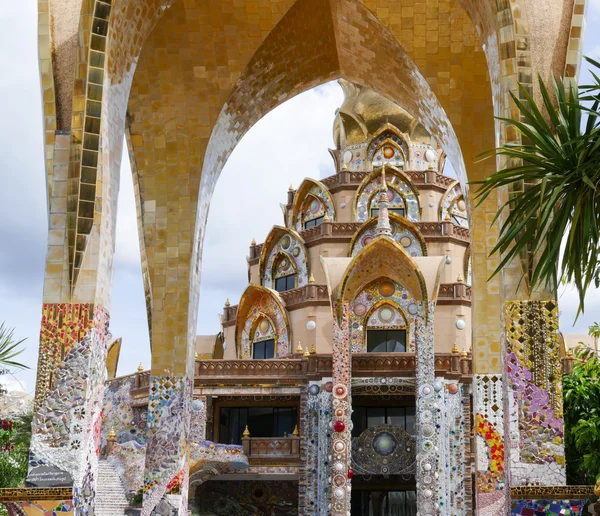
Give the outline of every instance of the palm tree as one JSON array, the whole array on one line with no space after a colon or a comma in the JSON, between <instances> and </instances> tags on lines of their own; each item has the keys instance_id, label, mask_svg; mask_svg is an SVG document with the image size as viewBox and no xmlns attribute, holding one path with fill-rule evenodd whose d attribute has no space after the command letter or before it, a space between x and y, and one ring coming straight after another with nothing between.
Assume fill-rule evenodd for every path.
<instances>
[{"instance_id":1,"label":"palm tree","mask_svg":"<svg viewBox=\"0 0 600 516\"><path fill-rule=\"evenodd\" d=\"M19 355L24 350L17 348L26 340L24 339L17 341L14 340L14 329L8 328L4 323L0 323L0 366L17 367L17 368L28 369L28 366L14 360L13 359Z\"/></svg>"},{"instance_id":2,"label":"palm tree","mask_svg":"<svg viewBox=\"0 0 600 516\"><path fill-rule=\"evenodd\" d=\"M550 89L539 77L540 91L543 105L541 110L527 89L520 84L523 101L511 94L520 115L518 119L498 118L521 133L522 143L508 143L481 156L481 160L497 156L505 157L507 166L482 181L472 183L479 187L475 197L479 206L497 188L507 187L509 192L508 201L498 209L494 222L508 209L508 216L501 222L499 239L492 253L501 252L501 259L494 275L513 259L527 259L523 274L528 274L531 288L541 285L557 286L559 279L574 284L578 292L580 303L579 312L583 311L585 294L591 285L600 286L600 109L600 78L592 71L593 85L566 87L563 82L554 80ZM586 58L596 69L600 69L600 62Z\"/></svg>"}]
</instances>

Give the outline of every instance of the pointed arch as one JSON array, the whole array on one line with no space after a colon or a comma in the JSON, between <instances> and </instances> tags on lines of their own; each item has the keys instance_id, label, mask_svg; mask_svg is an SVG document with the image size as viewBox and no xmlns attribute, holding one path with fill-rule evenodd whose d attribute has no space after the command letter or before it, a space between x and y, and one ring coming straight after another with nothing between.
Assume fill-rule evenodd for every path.
<instances>
[{"instance_id":1,"label":"pointed arch","mask_svg":"<svg viewBox=\"0 0 600 516\"><path fill-rule=\"evenodd\" d=\"M271 322L275 337L275 357L281 357L286 356L290 353L291 329L285 304L276 291L258 285L250 284L243 293L238 308L235 333L236 349L239 358L245 359L251 357L252 345L256 328L260 318L265 318Z\"/></svg>"},{"instance_id":2,"label":"pointed arch","mask_svg":"<svg viewBox=\"0 0 600 516\"><path fill-rule=\"evenodd\" d=\"M369 284L378 278L386 277L399 283L415 301L415 305L408 312L415 311L421 313L428 303L428 294L425 279L417 264L398 243L388 236L380 236L369 243L354 256L347 267L340 281L338 292L337 305L338 309L337 318L341 320L340 307L349 302ZM424 314L426 318L426 309Z\"/></svg>"},{"instance_id":3,"label":"pointed arch","mask_svg":"<svg viewBox=\"0 0 600 516\"><path fill-rule=\"evenodd\" d=\"M331 221L335 221L335 206L331 195L327 187L319 181L309 178L305 178L298 189L295 196L292 213L292 219L291 223L293 228L301 232L304 228L305 217L303 211L307 210L306 202L307 198L311 196L320 201L324 207L324 211L328 216Z\"/></svg>"},{"instance_id":4,"label":"pointed arch","mask_svg":"<svg viewBox=\"0 0 600 516\"><path fill-rule=\"evenodd\" d=\"M399 192L403 195L406 207L405 218L412 222L419 221L421 211L418 191L408 175L394 167L386 165L386 181L388 186ZM366 222L370 217L370 204L374 194L376 194L381 184L381 167L378 167L365 177L356 192L353 210L354 217L357 222Z\"/></svg>"},{"instance_id":5,"label":"pointed arch","mask_svg":"<svg viewBox=\"0 0 600 516\"><path fill-rule=\"evenodd\" d=\"M274 226L268 236L262 248L259 264L260 281L263 286L267 288L273 288L274 267L278 256L285 255L293 264L297 273L297 286L299 287L308 284L309 273L308 252L304 240L297 232L292 229L279 226Z\"/></svg>"},{"instance_id":6,"label":"pointed arch","mask_svg":"<svg viewBox=\"0 0 600 516\"><path fill-rule=\"evenodd\" d=\"M391 238L402 245L410 256L427 256L427 247L426 242L416 225L406 219L394 213L389 213L389 217L392 233ZM378 218L377 216L373 216L365 222L358 232L353 235L349 247L349 256L353 258L364 246L377 237L376 229Z\"/></svg>"},{"instance_id":7,"label":"pointed arch","mask_svg":"<svg viewBox=\"0 0 600 516\"><path fill-rule=\"evenodd\" d=\"M462 191L459 181L455 181L445 192L440 201L438 211L439 221L450 220L461 227L470 228L470 216L467 203Z\"/></svg>"}]
</instances>

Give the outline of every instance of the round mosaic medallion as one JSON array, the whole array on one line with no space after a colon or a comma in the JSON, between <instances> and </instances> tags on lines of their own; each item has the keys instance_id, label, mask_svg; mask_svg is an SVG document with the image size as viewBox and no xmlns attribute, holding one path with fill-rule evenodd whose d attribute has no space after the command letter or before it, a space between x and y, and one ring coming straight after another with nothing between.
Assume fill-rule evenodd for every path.
<instances>
[{"instance_id":1,"label":"round mosaic medallion","mask_svg":"<svg viewBox=\"0 0 600 516\"><path fill-rule=\"evenodd\" d=\"M453 383L448 385L447 389L450 394L454 394L458 393L459 389L459 388L458 384Z\"/></svg>"},{"instance_id":2,"label":"round mosaic medallion","mask_svg":"<svg viewBox=\"0 0 600 516\"><path fill-rule=\"evenodd\" d=\"M320 209L320 204L318 200L314 199L311 203L310 206L310 210L313 214L318 212Z\"/></svg>"},{"instance_id":3,"label":"round mosaic medallion","mask_svg":"<svg viewBox=\"0 0 600 516\"><path fill-rule=\"evenodd\" d=\"M269 330L269 323L266 319L262 319L259 324L259 328L260 332L264 334L265 333Z\"/></svg>"},{"instance_id":4,"label":"round mosaic medallion","mask_svg":"<svg viewBox=\"0 0 600 516\"><path fill-rule=\"evenodd\" d=\"M356 303L353 310L355 314L359 316L363 316L366 312L367 309L366 306L360 303Z\"/></svg>"},{"instance_id":5,"label":"round mosaic medallion","mask_svg":"<svg viewBox=\"0 0 600 516\"><path fill-rule=\"evenodd\" d=\"M424 397L431 397L434 391L432 386L428 384L424 384L420 386L419 390L420 394Z\"/></svg>"},{"instance_id":6,"label":"round mosaic medallion","mask_svg":"<svg viewBox=\"0 0 600 516\"><path fill-rule=\"evenodd\" d=\"M408 312L412 315L414 315L418 313L418 305L414 303L411 303L408 307Z\"/></svg>"},{"instance_id":7,"label":"round mosaic medallion","mask_svg":"<svg viewBox=\"0 0 600 516\"><path fill-rule=\"evenodd\" d=\"M464 212L466 209L466 205L465 201L461 199L457 203L457 208L462 212Z\"/></svg>"},{"instance_id":8,"label":"round mosaic medallion","mask_svg":"<svg viewBox=\"0 0 600 516\"><path fill-rule=\"evenodd\" d=\"M435 153L432 149L428 149L425 153L425 158L428 162L432 163L435 159Z\"/></svg>"},{"instance_id":9,"label":"round mosaic medallion","mask_svg":"<svg viewBox=\"0 0 600 516\"><path fill-rule=\"evenodd\" d=\"M381 434L377 435L373 441L373 448L379 455L383 456L387 456L391 454L395 450L397 443L396 439L388 432L382 432Z\"/></svg>"},{"instance_id":10,"label":"round mosaic medallion","mask_svg":"<svg viewBox=\"0 0 600 516\"><path fill-rule=\"evenodd\" d=\"M347 389L344 385L340 384L336 384L333 389L333 393L336 398L343 398L345 397L347 393Z\"/></svg>"},{"instance_id":11,"label":"round mosaic medallion","mask_svg":"<svg viewBox=\"0 0 600 516\"><path fill-rule=\"evenodd\" d=\"M395 195L393 190L388 190L386 196L388 202L390 202L394 200Z\"/></svg>"},{"instance_id":12,"label":"round mosaic medallion","mask_svg":"<svg viewBox=\"0 0 600 516\"><path fill-rule=\"evenodd\" d=\"M324 390L327 392L331 393L333 389L333 382L329 381L330 382L326 382L326 383L324 386Z\"/></svg>"},{"instance_id":13,"label":"round mosaic medallion","mask_svg":"<svg viewBox=\"0 0 600 516\"><path fill-rule=\"evenodd\" d=\"M401 245L406 248L410 247L412 243L412 239L410 237L406 236L405 236L400 239L400 241Z\"/></svg>"},{"instance_id":14,"label":"round mosaic medallion","mask_svg":"<svg viewBox=\"0 0 600 516\"><path fill-rule=\"evenodd\" d=\"M395 286L392 282L386 281L385 281L380 284L379 289L379 293L384 297L389 297L393 295L395 291Z\"/></svg>"},{"instance_id":15,"label":"round mosaic medallion","mask_svg":"<svg viewBox=\"0 0 600 516\"><path fill-rule=\"evenodd\" d=\"M379 311L379 317L382 321L387 323L392 321L394 318L395 313L393 309L389 307L382 307Z\"/></svg>"},{"instance_id":16,"label":"round mosaic medallion","mask_svg":"<svg viewBox=\"0 0 600 516\"><path fill-rule=\"evenodd\" d=\"M308 390L311 395L316 395L319 393L320 389L319 385L315 384L313 384L309 386Z\"/></svg>"},{"instance_id":17,"label":"round mosaic medallion","mask_svg":"<svg viewBox=\"0 0 600 516\"><path fill-rule=\"evenodd\" d=\"M294 257L298 257L300 253L300 249L299 247L295 247L293 250L293 255Z\"/></svg>"},{"instance_id":18,"label":"round mosaic medallion","mask_svg":"<svg viewBox=\"0 0 600 516\"><path fill-rule=\"evenodd\" d=\"M373 237L372 236L368 236L363 239L363 245L365 246L369 244L373 239Z\"/></svg>"},{"instance_id":19,"label":"round mosaic medallion","mask_svg":"<svg viewBox=\"0 0 600 516\"><path fill-rule=\"evenodd\" d=\"M395 149L391 146L385 146L383 150L383 156L387 159L391 159L395 154Z\"/></svg>"},{"instance_id":20,"label":"round mosaic medallion","mask_svg":"<svg viewBox=\"0 0 600 516\"><path fill-rule=\"evenodd\" d=\"M266 295L261 298L260 303L261 308L266 309L269 307L270 301L269 297Z\"/></svg>"},{"instance_id":21,"label":"round mosaic medallion","mask_svg":"<svg viewBox=\"0 0 600 516\"><path fill-rule=\"evenodd\" d=\"M290 247L291 243L291 238L287 235L283 237L281 241L281 245L283 249L287 249Z\"/></svg>"}]
</instances>

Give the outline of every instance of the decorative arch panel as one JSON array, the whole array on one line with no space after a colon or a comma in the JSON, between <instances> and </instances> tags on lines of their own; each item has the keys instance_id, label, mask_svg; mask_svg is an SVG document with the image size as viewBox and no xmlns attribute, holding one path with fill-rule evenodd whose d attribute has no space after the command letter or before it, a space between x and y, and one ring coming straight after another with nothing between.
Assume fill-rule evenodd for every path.
<instances>
[{"instance_id":1,"label":"decorative arch panel","mask_svg":"<svg viewBox=\"0 0 600 516\"><path fill-rule=\"evenodd\" d=\"M416 335L417 319L421 311L421 303L417 301L403 285L388 278L381 278L372 282L356 295L350 305L349 318L350 348L352 352L367 352L366 333L367 328L399 328L405 328L407 332L406 351L414 351L416 347Z\"/></svg>"},{"instance_id":2,"label":"decorative arch panel","mask_svg":"<svg viewBox=\"0 0 600 516\"><path fill-rule=\"evenodd\" d=\"M468 228L470 227L467 205L458 180L453 186L449 188L443 196L440 202L439 213L440 221L446 220L450 220L461 227Z\"/></svg>"},{"instance_id":3,"label":"decorative arch panel","mask_svg":"<svg viewBox=\"0 0 600 516\"><path fill-rule=\"evenodd\" d=\"M405 218L412 222L418 221L420 217L420 206L418 192L408 177L398 169L386 166L386 181L388 188L389 195L393 195L392 202L398 196L402 199L405 209ZM356 194L354 210L354 216L357 222L366 222L370 217L370 213L371 207L376 207L377 195L381 187L382 180L381 175L381 167L368 175L358 189ZM375 206L371 205L375 202Z\"/></svg>"},{"instance_id":4,"label":"decorative arch panel","mask_svg":"<svg viewBox=\"0 0 600 516\"><path fill-rule=\"evenodd\" d=\"M410 257L427 256L427 248L425 240L419 231L417 227L403 218L393 213L389 213L389 217L391 232L391 238L401 245ZM368 220L361 229L354 236L350 244L350 251L349 255L353 257L378 236L377 229L377 217L375 216Z\"/></svg>"},{"instance_id":5,"label":"decorative arch panel","mask_svg":"<svg viewBox=\"0 0 600 516\"><path fill-rule=\"evenodd\" d=\"M326 186L320 182L306 177L296 193L294 201L292 217L292 226L297 231L303 231L305 220L311 220L317 218L326 214L330 221L335 221L335 208L332 197Z\"/></svg>"},{"instance_id":6,"label":"decorative arch panel","mask_svg":"<svg viewBox=\"0 0 600 516\"><path fill-rule=\"evenodd\" d=\"M274 284L274 279L288 270L288 274L297 273L297 287L301 287L308 284L309 275L308 266L308 253L305 246L304 241L299 234L292 230L278 226L275 226L267 238L262 249L259 268L260 272L261 282L264 287L273 288Z\"/></svg>"},{"instance_id":7,"label":"decorative arch panel","mask_svg":"<svg viewBox=\"0 0 600 516\"><path fill-rule=\"evenodd\" d=\"M385 164L393 166L403 170L408 164L409 152L409 148L405 138L391 129L387 129L373 139L369 145L367 153L367 159L373 168L379 167Z\"/></svg>"},{"instance_id":8,"label":"decorative arch panel","mask_svg":"<svg viewBox=\"0 0 600 516\"><path fill-rule=\"evenodd\" d=\"M266 288L255 285L249 285L241 298L238 310L236 326L236 342L239 358L248 359L252 357L252 343L274 338L275 342L275 357L283 357L290 354L290 327L286 309L276 292Z\"/></svg>"}]
</instances>

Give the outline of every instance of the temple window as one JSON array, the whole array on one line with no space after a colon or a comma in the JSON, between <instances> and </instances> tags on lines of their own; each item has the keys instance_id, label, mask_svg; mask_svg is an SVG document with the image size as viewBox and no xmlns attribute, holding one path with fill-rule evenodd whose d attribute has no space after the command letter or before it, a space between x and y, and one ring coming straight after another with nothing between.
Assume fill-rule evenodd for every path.
<instances>
[{"instance_id":1,"label":"temple window","mask_svg":"<svg viewBox=\"0 0 600 516\"><path fill-rule=\"evenodd\" d=\"M275 291L282 292L296 288L296 274L293 274L281 277L275 279Z\"/></svg>"},{"instance_id":2,"label":"temple window","mask_svg":"<svg viewBox=\"0 0 600 516\"><path fill-rule=\"evenodd\" d=\"M367 352L384 353L391 353L406 352L406 329L367 329Z\"/></svg>"},{"instance_id":3,"label":"temple window","mask_svg":"<svg viewBox=\"0 0 600 516\"><path fill-rule=\"evenodd\" d=\"M304 230L316 227L322 224L324 220L324 216L326 212L326 208L321 200L313 196L308 196L303 206L303 211L302 215L303 221L303 226Z\"/></svg>"},{"instance_id":4,"label":"temple window","mask_svg":"<svg viewBox=\"0 0 600 516\"><path fill-rule=\"evenodd\" d=\"M252 437L278 437L291 436L298 419L296 406L280 407L256 406L242 407L225 406L218 411L219 418L218 427L218 442L225 444L241 444L244 431L247 425Z\"/></svg>"},{"instance_id":5,"label":"temple window","mask_svg":"<svg viewBox=\"0 0 600 516\"><path fill-rule=\"evenodd\" d=\"M269 339L264 341L254 342L253 347L253 359L273 359L275 356L275 339Z\"/></svg>"},{"instance_id":6,"label":"temple window","mask_svg":"<svg viewBox=\"0 0 600 516\"><path fill-rule=\"evenodd\" d=\"M319 226L323 223L324 219L324 216L320 216L318 217L313 219L307 220L304 222L304 229L310 229L310 228Z\"/></svg>"},{"instance_id":7,"label":"temple window","mask_svg":"<svg viewBox=\"0 0 600 516\"><path fill-rule=\"evenodd\" d=\"M297 273L295 267L295 265L290 257L285 254L281 254L275 263L273 270L274 287L277 292L282 292L296 288L297 284Z\"/></svg>"},{"instance_id":8,"label":"temple window","mask_svg":"<svg viewBox=\"0 0 600 516\"><path fill-rule=\"evenodd\" d=\"M415 415L415 406L374 406L370 405L360 406L353 406L352 419L353 425L352 436L357 437L366 429L376 425L389 424L401 427L405 431L412 436L416 436Z\"/></svg>"},{"instance_id":9,"label":"temple window","mask_svg":"<svg viewBox=\"0 0 600 516\"><path fill-rule=\"evenodd\" d=\"M388 208L388 212L397 214L398 215L404 217L405 215L405 209L403 208ZM371 217L376 216L377 216L379 212L379 208L371 208Z\"/></svg>"}]
</instances>

